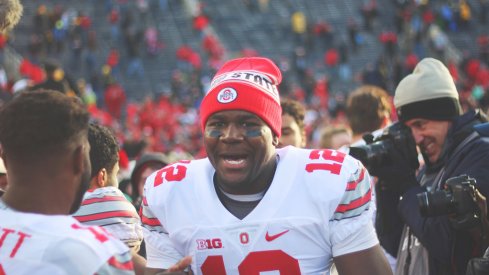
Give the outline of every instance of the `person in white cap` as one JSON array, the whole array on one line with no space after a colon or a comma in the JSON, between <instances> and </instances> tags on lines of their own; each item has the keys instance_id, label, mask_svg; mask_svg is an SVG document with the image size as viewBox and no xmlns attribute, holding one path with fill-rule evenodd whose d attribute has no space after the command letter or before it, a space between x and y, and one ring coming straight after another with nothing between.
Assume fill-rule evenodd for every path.
<instances>
[{"instance_id":1,"label":"person in white cap","mask_svg":"<svg viewBox=\"0 0 489 275\"><path fill-rule=\"evenodd\" d=\"M164 269L176 270L169 267L179 262L191 263L189 269L195 274L329 274L329 269L334 261L340 274L393 274L379 245L372 223L373 204L370 176L359 160L337 151L303 149L292 146L277 149L281 132L281 111L278 87L281 80L281 72L271 60L259 57L232 59L223 65L214 78L200 108L201 121L207 158L196 160L181 160L154 173L146 180L141 213L147 252L147 274L154 274Z\"/></svg>"},{"instance_id":2,"label":"person in white cap","mask_svg":"<svg viewBox=\"0 0 489 275\"><path fill-rule=\"evenodd\" d=\"M391 213L392 217L382 217L388 221L392 221L397 224L390 227L391 232L386 232L386 228L377 228L380 240L384 247L398 247L396 274L465 274L467 263L470 258L482 255L483 249L480 234L470 234L467 228L460 229L461 223L457 216L444 214L421 214L417 195L424 192L446 189L446 180L464 174L476 179L476 188L485 196L489 196L489 138L478 128L488 120L479 110L471 110L463 114L459 101L459 95L451 75L443 63L433 58L425 58L417 64L413 72L401 80L395 91L394 102L400 122L409 127L414 140L424 159L425 165L418 174L408 163L407 157L400 153L378 173L370 172L379 177L379 184L383 184L379 192L390 192L391 196L388 201L385 195L383 201L378 201L378 213ZM428 207L435 207L434 199L429 201ZM380 211L384 209L398 209L398 211Z\"/></svg>"}]
</instances>

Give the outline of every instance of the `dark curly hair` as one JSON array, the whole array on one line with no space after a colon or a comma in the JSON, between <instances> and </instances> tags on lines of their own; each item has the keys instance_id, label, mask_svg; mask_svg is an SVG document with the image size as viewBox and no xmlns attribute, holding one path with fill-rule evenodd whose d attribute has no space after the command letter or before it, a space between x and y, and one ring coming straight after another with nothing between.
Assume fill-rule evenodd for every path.
<instances>
[{"instance_id":1,"label":"dark curly hair","mask_svg":"<svg viewBox=\"0 0 489 275\"><path fill-rule=\"evenodd\" d=\"M5 105L0 111L0 142L4 153L10 157L18 160L27 161L43 157L63 151L69 144L81 135L86 135L88 130L89 114L85 107L78 98L69 97L57 91L45 90L37 90L35 91L23 92Z\"/></svg>"},{"instance_id":2,"label":"dark curly hair","mask_svg":"<svg viewBox=\"0 0 489 275\"><path fill-rule=\"evenodd\" d=\"M119 160L119 147L117 142L113 134L109 128L102 126L97 124L91 123L89 127L88 136L90 147L90 159L92 166L92 177L96 176L99 171L104 167L108 173L111 173L114 166Z\"/></svg>"},{"instance_id":3,"label":"dark curly hair","mask_svg":"<svg viewBox=\"0 0 489 275\"><path fill-rule=\"evenodd\" d=\"M303 130L305 126L304 122L305 114L305 109L304 105L300 102L299 101L287 98L283 98L281 101L282 113L282 115L287 114L293 117L295 121L301 130Z\"/></svg>"}]
</instances>

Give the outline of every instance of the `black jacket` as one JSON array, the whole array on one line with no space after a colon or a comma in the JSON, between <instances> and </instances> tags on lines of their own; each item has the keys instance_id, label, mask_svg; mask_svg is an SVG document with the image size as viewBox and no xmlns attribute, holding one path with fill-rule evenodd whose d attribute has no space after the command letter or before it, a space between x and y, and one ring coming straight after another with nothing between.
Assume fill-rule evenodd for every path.
<instances>
[{"instance_id":1,"label":"black jacket","mask_svg":"<svg viewBox=\"0 0 489 275\"><path fill-rule=\"evenodd\" d=\"M466 266L469 259L475 256L473 251L477 251L477 243L472 239L467 231L456 231L451 225L447 216L427 218L422 217L419 210L417 194L427 191L426 186L437 185L438 189L443 188L443 183L449 178L465 174L476 179L477 187L482 194L489 198L489 138L484 137L475 130L474 126L486 121L485 117L477 111L471 111L455 119L448 133L444 151L439 161L435 164L427 164L419 179L424 185L410 188L404 194L400 194L402 199L378 189L378 202L379 214L384 215L378 219L383 222L377 222L380 242L391 254L396 255L403 225L407 225L412 233L428 251L430 275L447 274L465 274ZM398 266L406 263L398 262ZM437 184L433 184L436 179Z\"/></svg>"}]
</instances>

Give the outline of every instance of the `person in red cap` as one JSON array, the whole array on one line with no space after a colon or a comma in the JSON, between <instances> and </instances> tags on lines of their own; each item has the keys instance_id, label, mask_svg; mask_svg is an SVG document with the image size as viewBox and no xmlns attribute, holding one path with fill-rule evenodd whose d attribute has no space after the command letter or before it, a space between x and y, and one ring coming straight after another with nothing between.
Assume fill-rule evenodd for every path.
<instances>
[{"instance_id":1,"label":"person in red cap","mask_svg":"<svg viewBox=\"0 0 489 275\"><path fill-rule=\"evenodd\" d=\"M393 274L380 248L372 223L373 204L370 175L359 161L338 151L302 149L290 146L277 150L281 133L281 111L278 87L281 81L281 72L271 60L259 56L229 60L215 75L200 108L201 121L207 158L196 160L183 160L156 171L146 180L141 212L147 255L147 274L155 274L163 270L184 272L185 267L190 272L201 274L259 274L264 271L284 274L311 274L328 273L333 262L340 274Z\"/></svg>"}]
</instances>

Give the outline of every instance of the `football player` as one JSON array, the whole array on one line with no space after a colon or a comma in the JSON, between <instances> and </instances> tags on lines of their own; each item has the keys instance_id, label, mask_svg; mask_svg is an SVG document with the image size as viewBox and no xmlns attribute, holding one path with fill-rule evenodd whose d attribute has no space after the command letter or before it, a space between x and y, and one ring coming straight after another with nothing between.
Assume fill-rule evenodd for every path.
<instances>
[{"instance_id":1,"label":"football player","mask_svg":"<svg viewBox=\"0 0 489 275\"><path fill-rule=\"evenodd\" d=\"M198 160L181 160L154 173L146 180L142 209L142 218L147 250L147 274L153 274L169 268L177 272L173 265L178 263L182 272L184 266L180 260L192 262L188 268L195 274L259 274L264 271L285 274L329 274L329 269L334 261L340 274L393 274L380 248L372 223L372 190L369 174L359 161L338 151L301 149L291 146L276 150L281 133L281 108L277 87L281 80L281 72L271 60L259 57L232 59L218 71L201 105L201 121L207 158Z\"/></svg>"},{"instance_id":2,"label":"football player","mask_svg":"<svg viewBox=\"0 0 489 275\"><path fill-rule=\"evenodd\" d=\"M79 99L69 97L59 92L41 90L30 92L23 92L4 106L0 112L0 141L2 149L2 157L8 172L8 188L0 200L0 274L134 274L129 248L99 227L83 225L67 214L73 214L79 207L83 196L89 185L91 166L89 155L90 146L87 137L89 114Z\"/></svg>"}]
</instances>

